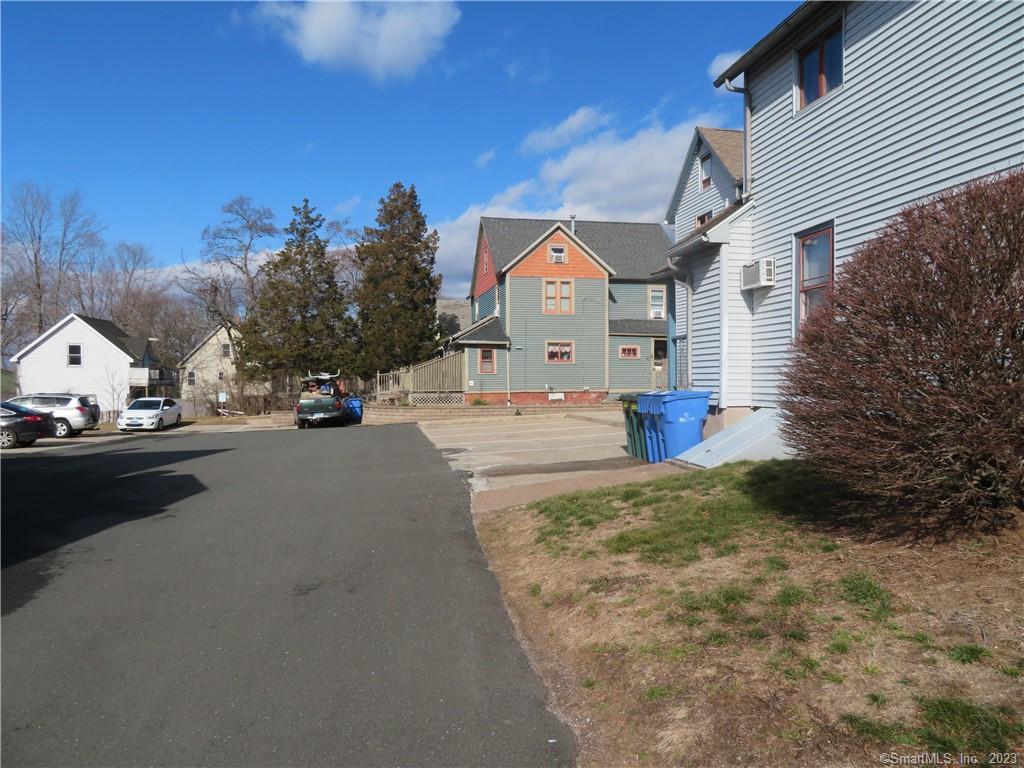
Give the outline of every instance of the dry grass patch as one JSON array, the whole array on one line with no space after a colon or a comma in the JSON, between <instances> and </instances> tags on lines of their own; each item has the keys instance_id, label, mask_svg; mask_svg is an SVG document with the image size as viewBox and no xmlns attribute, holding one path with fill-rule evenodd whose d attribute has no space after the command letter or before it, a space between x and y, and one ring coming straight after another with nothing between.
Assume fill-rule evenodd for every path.
<instances>
[{"instance_id":1,"label":"dry grass patch","mask_svg":"<svg viewBox=\"0 0 1024 768\"><path fill-rule=\"evenodd\" d=\"M528 507L483 514L478 520L480 535L516 618L559 704L581 732L582 765L876 765L879 752L961 744L965 751L1021 745L1020 715L1012 708L1024 699L1019 583L1023 577L1020 534L928 546L869 540L864 531L829 520L834 494L794 462L764 462L675 475L650 482L560 496Z\"/></svg>"}]
</instances>

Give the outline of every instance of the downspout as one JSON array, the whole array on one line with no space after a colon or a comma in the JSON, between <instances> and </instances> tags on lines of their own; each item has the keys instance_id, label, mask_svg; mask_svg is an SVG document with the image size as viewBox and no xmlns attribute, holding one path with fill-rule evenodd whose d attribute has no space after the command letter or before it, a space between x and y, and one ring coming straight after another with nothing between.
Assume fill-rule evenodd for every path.
<instances>
[{"instance_id":1,"label":"downspout","mask_svg":"<svg viewBox=\"0 0 1024 768\"><path fill-rule=\"evenodd\" d=\"M511 340L510 339L506 347L506 379L507 401L507 407L511 407L510 369Z\"/></svg>"},{"instance_id":2,"label":"downspout","mask_svg":"<svg viewBox=\"0 0 1024 768\"><path fill-rule=\"evenodd\" d=\"M751 157L750 146L751 106L750 91L746 88L733 85L729 79L725 79L723 84L727 91L742 94L744 99L744 139L742 193L742 198L745 202L750 197Z\"/></svg>"}]
</instances>

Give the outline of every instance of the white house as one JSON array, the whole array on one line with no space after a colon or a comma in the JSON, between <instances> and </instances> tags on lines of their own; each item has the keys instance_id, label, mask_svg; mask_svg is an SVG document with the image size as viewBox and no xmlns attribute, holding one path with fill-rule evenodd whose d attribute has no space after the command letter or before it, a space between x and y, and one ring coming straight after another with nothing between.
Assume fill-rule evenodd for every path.
<instances>
[{"instance_id":1,"label":"white house","mask_svg":"<svg viewBox=\"0 0 1024 768\"><path fill-rule=\"evenodd\" d=\"M149 394L151 389L173 384L173 379L161 370L152 354L148 337L131 337L111 321L70 313L12 357L12 361L17 365L19 394L38 392L63 392L96 395L101 408L106 413L120 411L130 398Z\"/></svg>"},{"instance_id":2,"label":"white house","mask_svg":"<svg viewBox=\"0 0 1024 768\"><path fill-rule=\"evenodd\" d=\"M843 263L903 207L969 180L1024 165L1024 3L806 2L716 78L715 85L741 94L745 104L743 191L738 198L728 199L731 181L701 174L692 149L673 195L669 219L676 227L676 242L667 254L684 286L676 292L678 386L713 390L710 431L734 424L757 409L774 409L788 352L802 320L841 275ZM698 131L693 141L715 160L713 143ZM699 207L713 214L702 223Z\"/></svg>"}]
</instances>

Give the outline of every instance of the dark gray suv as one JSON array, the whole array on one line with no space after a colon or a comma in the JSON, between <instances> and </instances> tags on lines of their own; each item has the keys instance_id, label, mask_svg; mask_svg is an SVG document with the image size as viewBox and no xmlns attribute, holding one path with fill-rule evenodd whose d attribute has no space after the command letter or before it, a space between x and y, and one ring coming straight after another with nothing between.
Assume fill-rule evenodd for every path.
<instances>
[{"instance_id":1,"label":"dark gray suv","mask_svg":"<svg viewBox=\"0 0 1024 768\"><path fill-rule=\"evenodd\" d=\"M87 429L94 429L99 425L100 409L94 396L63 393L34 393L11 398L9 402L37 411L52 413L56 427L56 437L61 438L72 437Z\"/></svg>"}]
</instances>

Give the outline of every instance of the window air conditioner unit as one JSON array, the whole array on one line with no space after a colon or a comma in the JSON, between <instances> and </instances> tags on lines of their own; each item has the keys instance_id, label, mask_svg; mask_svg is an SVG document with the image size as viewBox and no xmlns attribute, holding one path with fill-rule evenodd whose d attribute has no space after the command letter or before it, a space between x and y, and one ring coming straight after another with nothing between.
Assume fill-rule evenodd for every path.
<instances>
[{"instance_id":1,"label":"window air conditioner unit","mask_svg":"<svg viewBox=\"0 0 1024 768\"><path fill-rule=\"evenodd\" d=\"M748 290L775 285L775 258L765 258L742 267L741 290Z\"/></svg>"}]
</instances>

